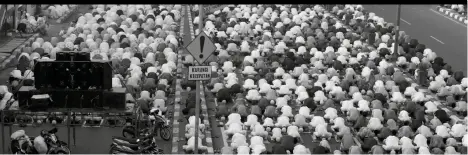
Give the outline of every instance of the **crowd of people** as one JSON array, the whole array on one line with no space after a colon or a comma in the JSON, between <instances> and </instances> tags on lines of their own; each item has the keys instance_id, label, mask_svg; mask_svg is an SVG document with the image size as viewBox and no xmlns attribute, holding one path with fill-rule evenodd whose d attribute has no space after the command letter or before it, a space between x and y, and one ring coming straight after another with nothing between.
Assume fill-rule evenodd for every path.
<instances>
[{"instance_id":1,"label":"crowd of people","mask_svg":"<svg viewBox=\"0 0 468 155\"><path fill-rule=\"evenodd\" d=\"M395 40L395 26L359 5L336 6L327 11L320 5L232 5L208 15L204 19L194 18L194 25L204 21L204 31L211 36L218 49L208 61L216 75L208 84L209 89L216 94L218 104L217 115L221 120L225 120L226 133L232 136L230 146L223 148L223 153L267 153L264 140L269 139L277 141L270 153L284 154L288 151L295 154L349 153L354 154L369 153L376 154L395 153L450 154L465 153L468 143L466 127L467 90L468 80L461 71L456 71L432 50L400 30L397 46L398 52L394 52ZM181 18L181 5L106 5L93 5L93 11L85 14L59 36L46 40L38 38L29 46L23 48L17 69L11 73L10 83L17 88L21 79L35 79L32 70L34 59L54 59L58 51L89 51L92 60L111 60L114 71L113 87L127 87L127 101L134 102L146 113L155 108L166 111L165 103L173 81L177 60L177 52L181 46L178 23ZM310 152L299 140L299 132L310 130L315 140L321 143ZM14 92L3 85L0 93L4 96L0 104L0 109L16 107L7 104ZM328 143L333 137L342 144L339 150L331 150ZM188 54L181 63L193 65L193 58ZM454 114L441 109L439 105L451 106ZM437 98L432 98L420 86L428 87L429 93L434 93ZM352 137L357 137L362 144L356 144ZM189 141L186 148L191 148L193 141ZM54 15L59 15L59 11L55 11ZM188 122L194 122L193 116ZM194 136L188 132L188 137ZM332 130L326 129L331 125Z\"/></svg>"},{"instance_id":2,"label":"crowd of people","mask_svg":"<svg viewBox=\"0 0 468 155\"><path fill-rule=\"evenodd\" d=\"M467 10L466 5L458 4L460 5L454 4L450 5L446 4L447 5L442 5L442 6L450 9L454 11L455 12L460 13L458 14L465 16L466 18L466 14Z\"/></svg>"},{"instance_id":3,"label":"crowd of people","mask_svg":"<svg viewBox=\"0 0 468 155\"><path fill-rule=\"evenodd\" d=\"M370 153L377 154L396 153L449 154L466 153L467 140L466 131L466 93L468 81L461 71L453 71L447 63L432 50L400 30L397 45L398 52L394 52L395 40L395 26L372 12L368 12L360 5L335 6L330 10L325 10L321 5L233 5L208 15L203 20L205 33L210 34L218 49L209 61L218 77L211 80L207 87L216 95L218 104L217 115L225 123L226 133L230 137L230 145L222 149L223 153L263 153L284 154L288 151L295 154L349 153L353 154ZM321 142L310 152L298 138L300 132L311 128L312 137ZM329 144L333 134L341 146L339 150L331 150ZM274 150L267 150L264 141L269 139L280 142L273 146ZM452 112L441 109L440 105L451 107ZM197 26L199 18L195 17L193 23ZM352 137L357 138L361 145L356 144ZM193 60L192 56L186 56L185 60ZM326 130L329 125L334 130ZM424 92L426 86L430 92Z\"/></svg>"},{"instance_id":4,"label":"crowd of people","mask_svg":"<svg viewBox=\"0 0 468 155\"><path fill-rule=\"evenodd\" d=\"M19 64L10 74L9 86L2 87L3 99L0 103L0 109L19 110L18 103L11 99L21 86L32 86L34 82L34 75L33 68L35 59L52 60L56 58L57 52L68 51L74 51L89 52L92 60L108 60L112 63L114 74L111 85L115 88L127 87L127 102L136 103L146 113L155 108L165 112L167 95L172 90L168 87L172 84L172 76L176 68L176 52L180 46L178 33L179 27L181 5L106 5L93 5L92 11L81 16L68 28L64 30L57 36L51 37L49 41L39 37L22 49L18 58ZM49 7L52 16L59 16L66 12L66 7ZM98 121L102 118L93 116L84 118ZM29 21L34 24L35 19L30 17ZM39 17L38 21L43 18Z\"/></svg>"}]
</instances>

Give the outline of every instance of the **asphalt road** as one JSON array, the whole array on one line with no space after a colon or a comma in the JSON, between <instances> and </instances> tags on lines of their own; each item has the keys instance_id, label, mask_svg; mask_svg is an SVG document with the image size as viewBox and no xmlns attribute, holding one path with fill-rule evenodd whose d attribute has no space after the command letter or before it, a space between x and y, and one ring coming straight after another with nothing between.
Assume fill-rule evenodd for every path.
<instances>
[{"instance_id":1,"label":"asphalt road","mask_svg":"<svg viewBox=\"0 0 468 155\"><path fill-rule=\"evenodd\" d=\"M467 26L440 13L436 9L436 5L402 5L401 7L400 30L404 31L413 38L424 44L438 55L445 59L443 60L451 65L454 71L463 71L465 76L467 75ZM363 5L364 9L376 13L377 16L384 18L386 22L396 23L397 19L397 5Z\"/></svg>"}]
</instances>

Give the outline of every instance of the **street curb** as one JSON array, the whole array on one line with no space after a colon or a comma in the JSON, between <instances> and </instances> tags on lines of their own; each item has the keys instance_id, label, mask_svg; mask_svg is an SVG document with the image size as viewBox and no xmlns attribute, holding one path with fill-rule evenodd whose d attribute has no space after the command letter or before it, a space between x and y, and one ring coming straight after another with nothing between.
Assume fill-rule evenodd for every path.
<instances>
[{"instance_id":1,"label":"street curb","mask_svg":"<svg viewBox=\"0 0 468 155\"><path fill-rule=\"evenodd\" d=\"M447 9L439 6L437 7L437 11L442 13L446 16L447 16L456 20L465 23L463 24L468 24L468 22L467 18L462 16L457 13L454 13L449 10L451 9Z\"/></svg>"},{"instance_id":2,"label":"street curb","mask_svg":"<svg viewBox=\"0 0 468 155\"><path fill-rule=\"evenodd\" d=\"M12 66L7 66L11 61L12 60L17 57L21 54L21 49L26 46L30 46L31 42L32 42L40 35L37 33L31 36L24 42L17 47L11 51L11 55L0 64L0 70L7 68Z\"/></svg>"},{"instance_id":3,"label":"street curb","mask_svg":"<svg viewBox=\"0 0 468 155\"><path fill-rule=\"evenodd\" d=\"M79 9L79 5L74 5L69 7L71 7L71 8L69 12L62 16L58 19L56 21L57 23L61 23L69 17L71 17L69 16L77 10L78 7Z\"/></svg>"}]
</instances>

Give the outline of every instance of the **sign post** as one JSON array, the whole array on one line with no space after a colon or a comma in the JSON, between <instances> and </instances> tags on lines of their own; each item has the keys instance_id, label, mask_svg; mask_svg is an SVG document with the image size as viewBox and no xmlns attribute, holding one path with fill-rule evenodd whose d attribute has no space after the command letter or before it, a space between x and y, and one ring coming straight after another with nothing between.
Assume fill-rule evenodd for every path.
<instances>
[{"instance_id":1,"label":"sign post","mask_svg":"<svg viewBox=\"0 0 468 155\"><path fill-rule=\"evenodd\" d=\"M196 66L189 66L189 72L188 80L196 80L196 92L195 121L195 141L194 150L195 154L198 154L199 134L199 127L200 121L199 123L200 113L200 90L204 88L200 88L201 84L200 81L205 80L210 80L211 78L212 66L199 66L202 64L210 57L217 48L207 34L203 30L203 21L204 10L202 5L199 5L199 33L186 47L187 51L192 55L197 62L198 62ZM207 119L209 118L204 118Z\"/></svg>"},{"instance_id":2,"label":"sign post","mask_svg":"<svg viewBox=\"0 0 468 155\"><path fill-rule=\"evenodd\" d=\"M199 140L198 142L199 134L199 130L200 106L200 80L197 80L196 83L196 97L195 122L195 150L195 154L197 154L199 153L198 148ZM204 22L200 22L201 21L203 21L203 6L200 4L199 12L199 32L202 32ZM201 50L203 53L203 47L202 42L199 43ZM203 58L203 55L199 55L199 57ZM199 61L199 65L201 64ZM204 38L203 41L204 43Z\"/></svg>"},{"instance_id":3,"label":"sign post","mask_svg":"<svg viewBox=\"0 0 468 155\"><path fill-rule=\"evenodd\" d=\"M189 77L188 75L189 80L201 81L204 80L210 80L211 78L212 67L210 66L189 66Z\"/></svg>"}]
</instances>

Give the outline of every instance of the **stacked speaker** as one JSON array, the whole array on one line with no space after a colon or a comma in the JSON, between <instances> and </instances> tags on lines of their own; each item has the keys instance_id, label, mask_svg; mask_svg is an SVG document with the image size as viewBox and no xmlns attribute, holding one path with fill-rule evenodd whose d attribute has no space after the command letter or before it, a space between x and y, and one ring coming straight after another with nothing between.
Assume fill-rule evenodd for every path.
<instances>
[{"instance_id":1,"label":"stacked speaker","mask_svg":"<svg viewBox=\"0 0 468 155\"><path fill-rule=\"evenodd\" d=\"M102 90L100 89L109 90L112 88L112 69L109 61L102 60L100 61L89 61L89 53L85 52L58 52L56 61L46 60L37 60L34 68L36 89L44 90L45 89L67 89L84 90L93 89Z\"/></svg>"},{"instance_id":2,"label":"stacked speaker","mask_svg":"<svg viewBox=\"0 0 468 155\"><path fill-rule=\"evenodd\" d=\"M38 60L34 68L35 78L35 85L36 89L69 89L84 90L93 89L102 90L100 89L109 90L112 88L112 69L108 61L94 61L90 62L82 61L60 61Z\"/></svg>"},{"instance_id":3,"label":"stacked speaker","mask_svg":"<svg viewBox=\"0 0 468 155\"><path fill-rule=\"evenodd\" d=\"M125 98L126 88L112 88L112 82L113 70L110 61L101 60L95 61L90 61L90 53L86 52L74 52L69 51L65 52L56 52L56 60L35 60L34 73L34 87L23 86L19 92L19 107L26 105L31 107L30 103L34 103L31 98L33 95L42 94L49 94L52 102L47 106L50 108L102 108L125 109Z\"/></svg>"}]
</instances>

